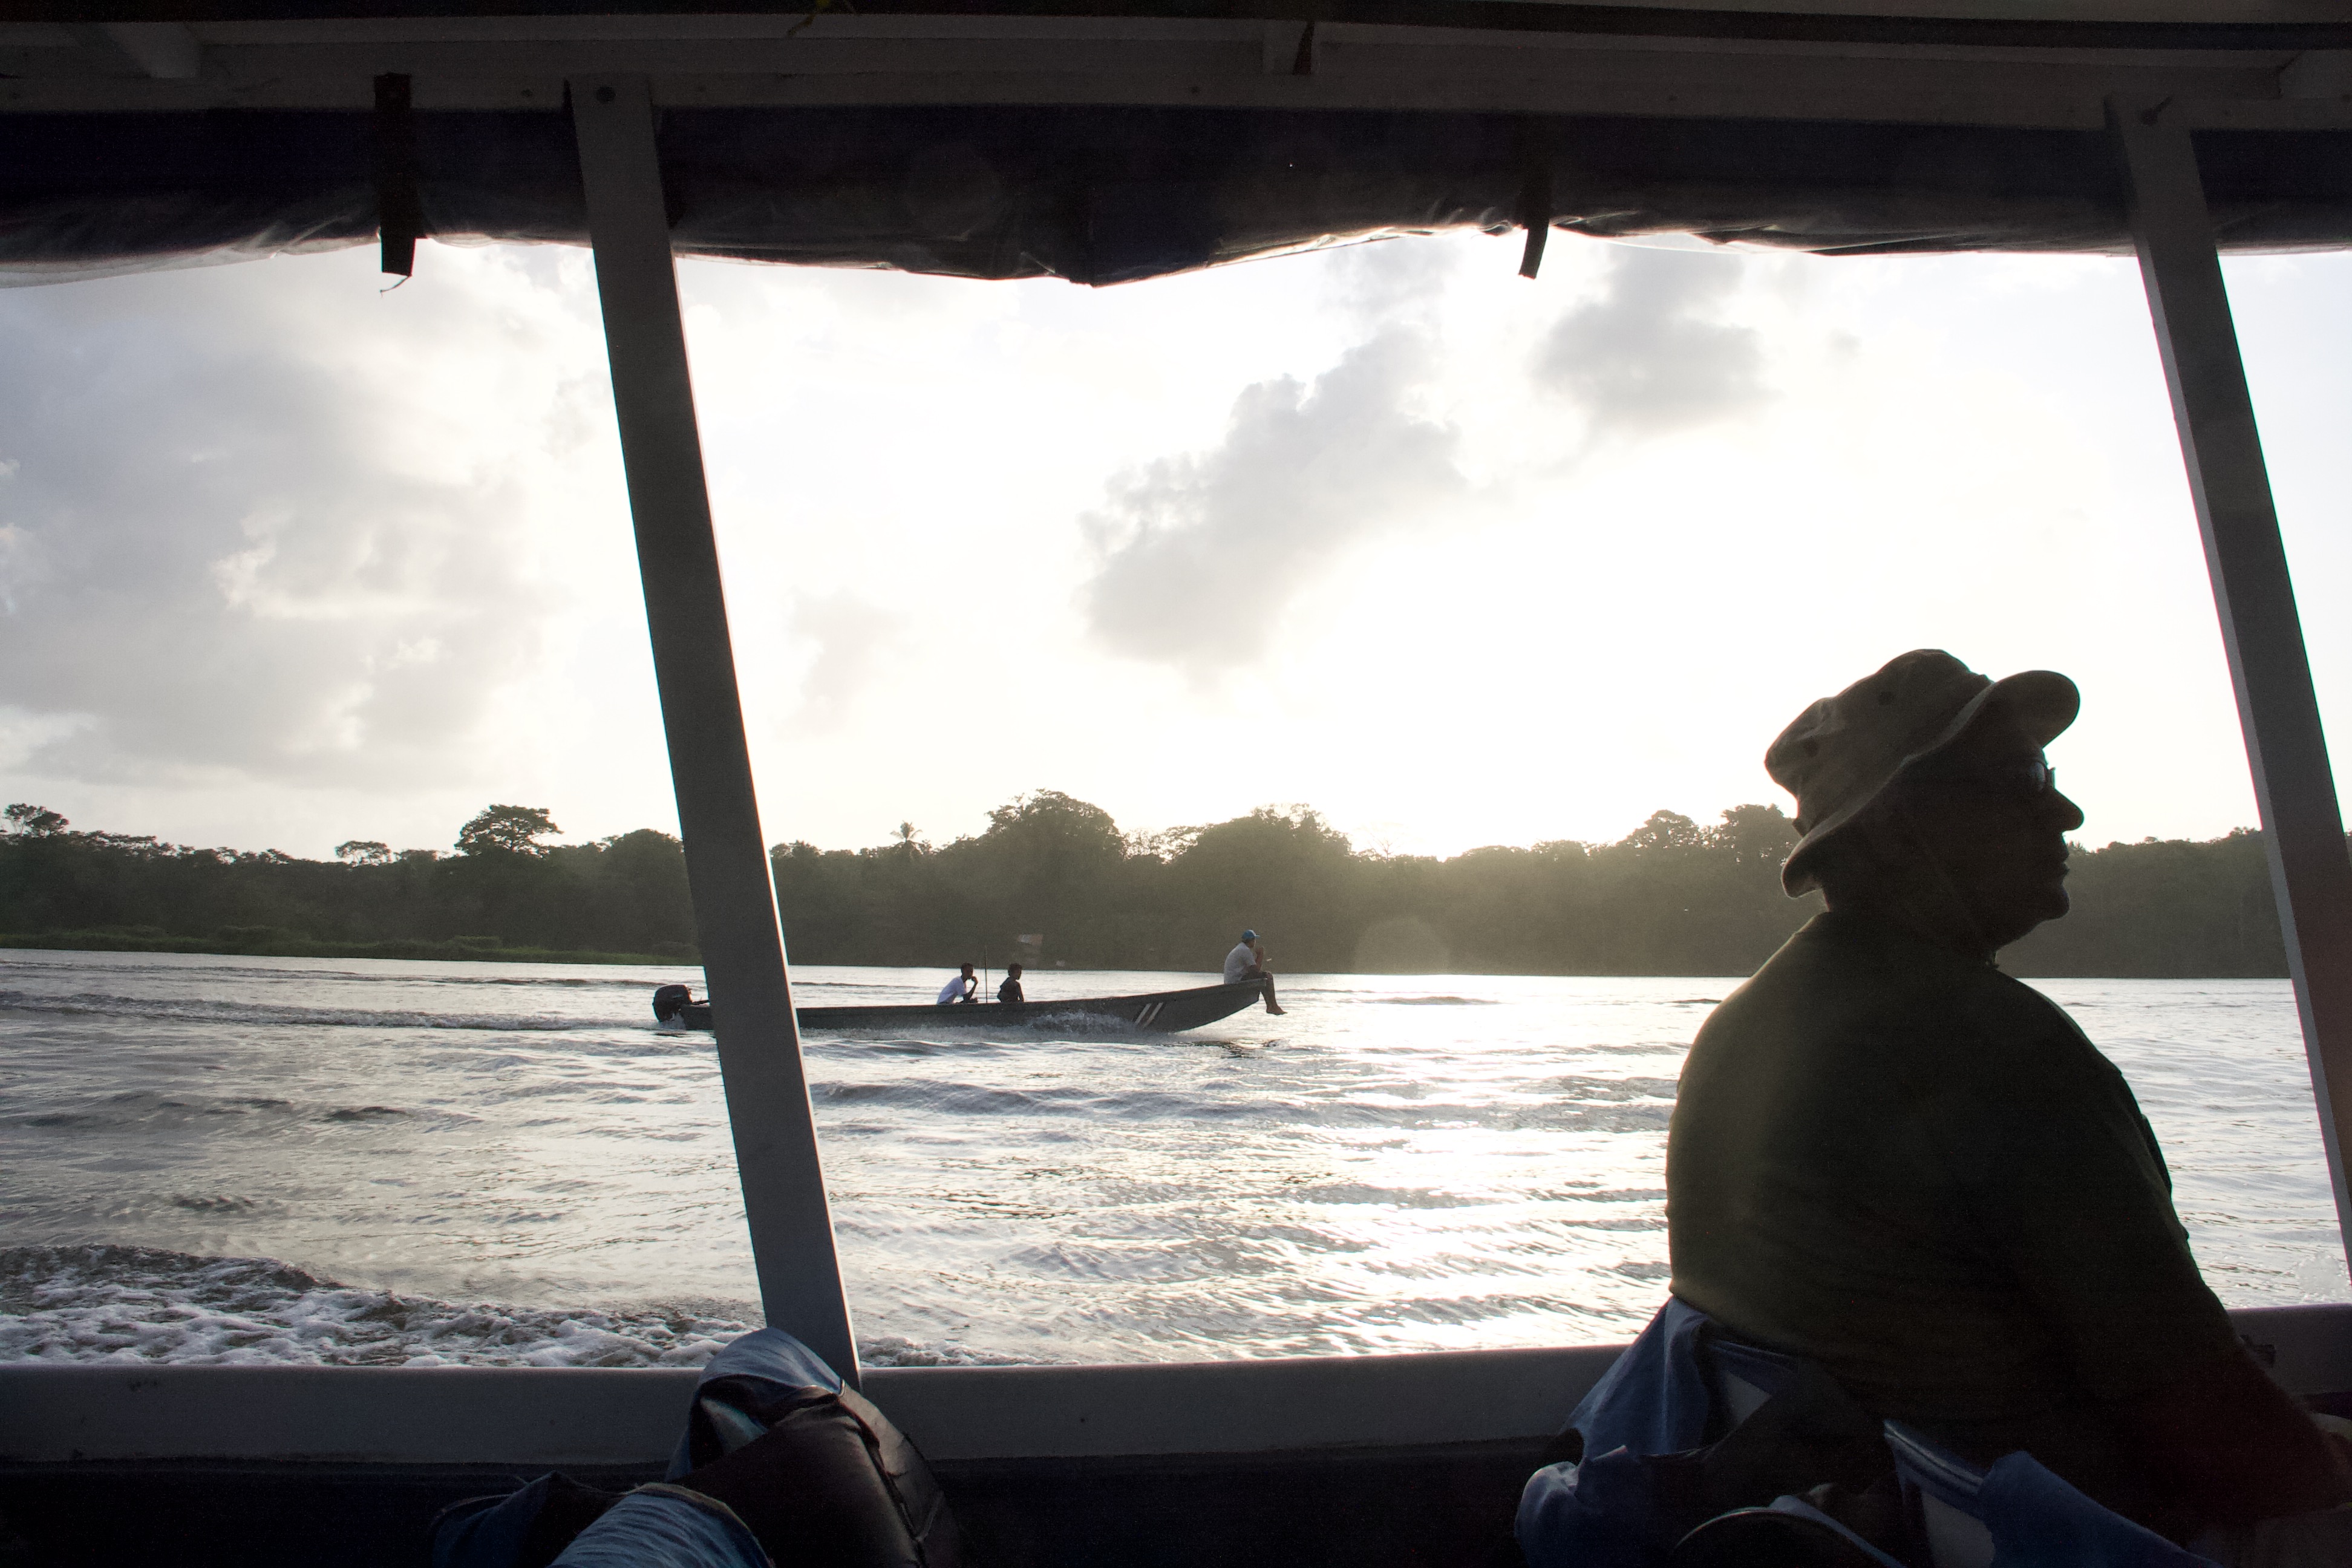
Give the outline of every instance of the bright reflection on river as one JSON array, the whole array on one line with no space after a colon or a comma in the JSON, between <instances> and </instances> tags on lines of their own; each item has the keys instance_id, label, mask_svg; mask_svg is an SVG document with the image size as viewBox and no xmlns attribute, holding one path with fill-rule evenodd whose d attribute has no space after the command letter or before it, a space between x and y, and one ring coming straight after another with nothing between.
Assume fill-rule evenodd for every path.
<instances>
[{"instance_id":1,"label":"bright reflection on river","mask_svg":"<svg viewBox=\"0 0 2352 1568\"><path fill-rule=\"evenodd\" d=\"M1179 1040L982 1041L814 1047L821 1107L861 1320L898 1334L1102 1357L1228 1355L1553 1342L1618 1335L1654 1310L1663 1288L1663 1134L1682 1047L1717 989L1683 981L1311 978L1286 987L1287 1017L1252 1013ZM1144 988L1147 977L1054 977L1045 984Z\"/></svg>"},{"instance_id":2,"label":"bright reflection on river","mask_svg":"<svg viewBox=\"0 0 2352 1568\"><path fill-rule=\"evenodd\" d=\"M808 1054L835 1215L860 1338L881 1359L1127 1360L1476 1347L1623 1340L1664 1294L1664 1135L1684 1047L1729 980L1303 976L1284 981L1285 1018L1253 1011L1184 1037L926 1029L921 1037L815 1036ZM26 953L1 954L0 1158L10 1172L0 1310L21 1315L4 1353L390 1359L425 1349L452 1359L675 1360L751 1310L749 1263L709 1039L654 1031L646 997L657 976L639 970ZM2290 997L2284 983L2047 982L2129 1074L2171 1158L2201 1261L2230 1302L2344 1299L2344 1277ZM349 1286L431 1299L438 1315L362 1292L236 1295L194 1259L271 1257ZM810 1005L928 996L931 973L813 968L798 977ZM478 1301L640 1312L594 1341L550 1314L467 1317L438 1305ZM1167 988L1179 976L1034 973L1032 997ZM163 1247L192 1258L101 1258L110 1287L62 1245Z\"/></svg>"}]
</instances>

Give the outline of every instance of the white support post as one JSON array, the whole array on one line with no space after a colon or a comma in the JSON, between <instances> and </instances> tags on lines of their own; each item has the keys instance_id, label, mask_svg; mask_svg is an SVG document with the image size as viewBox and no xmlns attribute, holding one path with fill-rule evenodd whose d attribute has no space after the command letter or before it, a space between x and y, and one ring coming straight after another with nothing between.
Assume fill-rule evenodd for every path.
<instances>
[{"instance_id":1,"label":"white support post","mask_svg":"<svg viewBox=\"0 0 2352 1568\"><path fill-rule=\"evenodd\" d=\"M2190 132L2161 105L2111 101L2110 126L2123 153L2134 236L2213 586L2252 774L2340 1225L2352 1253L2352 1191L2347 1191L2345 1152L2352 1139L2352 869L2287 563Z\"/></svg>"},{"instance_id":2,"label":"white support post","mask_svg":"<svg viewBox=\"0 0 2352 1568\"><path fill-rule=\"evenodd\" d=\"M766 1321L796 1335L854 1384L858 1373L791 996L772 874L757 809L699 442L646 78L605 76L572 81L573 120L659 696L744 1205Z\"/></svg>"}]
</instances>

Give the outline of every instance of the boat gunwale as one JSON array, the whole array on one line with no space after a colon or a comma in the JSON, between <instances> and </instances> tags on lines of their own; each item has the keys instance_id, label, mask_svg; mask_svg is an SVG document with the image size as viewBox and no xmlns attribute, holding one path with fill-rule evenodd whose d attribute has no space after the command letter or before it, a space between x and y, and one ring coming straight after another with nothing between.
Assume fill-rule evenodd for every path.
<instances>
[{"instance_id":1,"label":"boat gunwale","mask_svg":"<svg viewBox=\"0 0 2352 1568\"><path fill-rule=\"evenodd\" d=\"M119 1362L0 1363L0 1465L285 1461L413 1465L644 1465L668 1454L697 1368L201 1366ZM864 1368L864 1391L937 1462L1332 1453L1427 1445L1529 1443L1547 1438L1624 1348L1622 1344L1108 1363ZM2305 1396L2352 1394L2352 1301L2233 1309L2236 1330L2288 1392Z\"/></svg>"}]
</instances>

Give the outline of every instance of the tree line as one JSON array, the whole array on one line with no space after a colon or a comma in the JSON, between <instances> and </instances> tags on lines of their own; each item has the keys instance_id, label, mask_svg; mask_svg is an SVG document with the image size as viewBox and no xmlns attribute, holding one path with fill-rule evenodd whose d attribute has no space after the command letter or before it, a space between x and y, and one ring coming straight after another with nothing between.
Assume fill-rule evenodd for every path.
<instances>
[{"instance_id":1,"label":"tree line","mask_svg":"<svg viewBox=\"0 0 2352 1568\"><path fill-rule=\"evenodd\" d=\"M0 932L39 937L41 944L251 953L343 953L387 957L600 956L688 961L694 957L692 916L681 846L669 835L645 829L572 847L539 842L561 831L543 809L493 805L461 827L455 851L394 850L379 841L352 840L338 847L334 860L172 844L149 836L76 831L57 813L22 805L6 807L7 834L0 838Z\"/></svg>"},{"instance_id":2,"label":"tree line","mask_svg":"<svg viewBox=\"0 0 2352 1568\"><path fill-rule=\"evenodd\" d=\"M1149 835L1128 834L1098 805L1042 790L996 808L982 832L935 847L908 823L887 844L852 851L790 842L771 852L790 955L799 963L936 966L1016 960L1047 966L1213 971L1244 926L1261 931L1277 971L1729 975L1750 972L1820 906L1782 896L1777 877L1797 834L1777 806L1734 805L1712 824L1661 810L1621 841L1484 847L1444 858L1360 850L1309 807L1265 807L1229 821ZM461 826L453 851L393 850L380 841L349 840L328 860L167 844L153 837L76 830L56 812L16 805L0 837L0 942L254 952L372 952L393 956L595 956L689 962L697 952L682 848L672 836L646 829L574 846L543 843L561 833L547 809L494 805ZM2075 910L2007 951L2004 965L2018 974L2185 977L2284 975L2284 951L2260 835L2242 830L2212 841L2152 841L2076 851L2070 882Z\"/></svg>"}]
</instances>

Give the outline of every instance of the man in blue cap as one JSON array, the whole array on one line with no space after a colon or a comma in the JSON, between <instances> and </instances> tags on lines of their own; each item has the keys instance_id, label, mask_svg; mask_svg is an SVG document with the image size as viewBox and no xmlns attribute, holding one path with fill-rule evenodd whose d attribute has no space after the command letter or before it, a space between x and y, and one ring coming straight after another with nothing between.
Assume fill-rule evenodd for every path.
<instances>
[{"instance_id":1,"label":"man in blue cap","mask_svg":"<svg viewBox=\"0 0 2352 1568\"><path fill-rule=\"evenodd\" d=\"M1245 930L1236 946L1226 955L1223 965L1223 981L1229 984L1255 982L1262 983L1265 1008L1269 1014L1281 1015L1286 1011L1277 1003L1272 973L1264 964L1264 949L1255 930Z\"/></svg>"}]
</instances>

